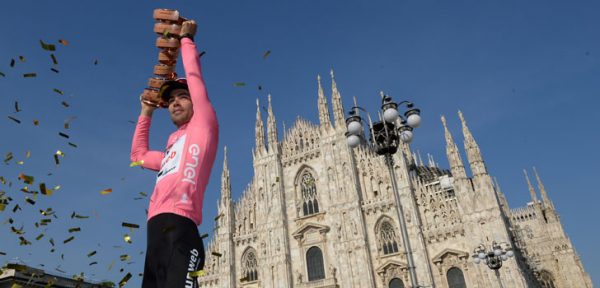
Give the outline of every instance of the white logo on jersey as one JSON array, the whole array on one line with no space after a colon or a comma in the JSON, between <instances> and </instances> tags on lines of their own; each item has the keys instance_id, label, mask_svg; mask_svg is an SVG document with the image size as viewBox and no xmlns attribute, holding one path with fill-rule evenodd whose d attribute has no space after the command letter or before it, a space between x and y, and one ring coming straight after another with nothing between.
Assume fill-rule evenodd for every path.
<instances>
[{"instance_id":1,"label":"white logo on jersey","mask_svg":"<svg viewBox=\"0 0 600 288\"><path fill-rule=\"evenodd\" d=\"M183 172L184 176L183 180L181 181L192 183L190 184L196 185L196 179L195 181L196 174L196 170L195 170L198 165L199 160L198 156L200 152L199 146L196 144L192 144L188 149L188 151L191 155L191 162L187 162L185 165L185 168Z\"/></svg>"}]
</instances>

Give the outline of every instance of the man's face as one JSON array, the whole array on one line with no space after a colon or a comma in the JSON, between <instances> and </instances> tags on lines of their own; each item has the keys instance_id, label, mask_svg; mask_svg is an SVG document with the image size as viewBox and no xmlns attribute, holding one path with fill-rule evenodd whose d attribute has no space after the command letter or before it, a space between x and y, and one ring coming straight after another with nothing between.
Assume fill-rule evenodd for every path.
<instances>
[{"instance_id":1,"label":"man's face","mask_svg":"<svg viewBox=\"0 0 600 288\"><path fill-rule=\"evenodd\" d=\"M185 124L190 121L193 115L193 105L188 90L184 89L176 89L171 92L171 96L169 100L168 107L171 119L176 126L178 127Z\"/></svg>"}]
</instances>

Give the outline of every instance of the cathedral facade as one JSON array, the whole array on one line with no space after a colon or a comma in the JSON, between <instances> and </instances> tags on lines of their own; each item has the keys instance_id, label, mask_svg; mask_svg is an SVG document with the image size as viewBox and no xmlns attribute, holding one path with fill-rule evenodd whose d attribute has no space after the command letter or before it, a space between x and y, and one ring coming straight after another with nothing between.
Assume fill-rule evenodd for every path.
<instances>
[{"instance_id":1,"label":"cathedral facade","mask_svg":"<svg viewBox=\"0 0 600 288\"><path fill-rule=\"evenodd\" d=\"M395 153L393 171L398 183L398 191L393 191L389 171L383 159L367 144L351 150L346 143L345 117L341 97L332 73L332 116L318 77L318 96L319 126L300 118L285 132L280 142L270 96L266 127L257 101L256 132L256 146L253 150L254 176L238 201L231 198L230 172L227 163L226 150L223 166L221 192L213 237L206 247L205 274L198 279L201 287L356 287L412 287L405 246L402 240L398 213L393 193L398 193L402 204L419 287L456 288L534 287L553 288L563 287L592 288L592 283L563 228L558 215L536 171L535 175L542 200L527 177L532 200L524 207L511 209L499 187L488 173L480 150L460 112L467 162L473 175L467 176L464 162L443 117L449 169L441 169L431 158L426 166L405 144ZM513 252L514 257L504 261L502 269L494 270L473 261L474 249L481 244L488 248L494 242Z\"/></svg>"}]
</instances>

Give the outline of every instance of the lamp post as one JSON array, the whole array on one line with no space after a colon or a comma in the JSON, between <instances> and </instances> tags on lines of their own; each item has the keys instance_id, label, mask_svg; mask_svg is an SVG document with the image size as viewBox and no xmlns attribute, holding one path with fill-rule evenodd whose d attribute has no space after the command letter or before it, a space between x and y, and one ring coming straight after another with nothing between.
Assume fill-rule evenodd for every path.
<instances>
[{"instance_id":1,"label":"lamp post","mask_svg":"<svg viewBox=\"0 0 600 288\"><path fill-rule=\"evenodd\" d=\"M405 101L398 103L393 102L391 98L381 92L382 102L381 111L378 113L379 117L379 121L373 123L369 114L367 113L370 135L369 139L370 143L378 155L383 155L390 175L400 227L402 240L405 246L411 283L413 288L418 287L415 267L402 206L400 200L395 176L393 168L394 164L392 155L397 152L400 142L411 143L413 136L412 130L420 125L421 118L419 109L414 108L413 102ZM347 130L347 142L350 147L354 148L365 142L362 120L359 114L359 110L368 112L357 105L355 100L355 105L349 112L349 117L346 118ZM406 104L406 110L403 117L399 115L398 107Z\"/></svg>"},{"instance_id":2,"label":"lamp post","mask_svg":"<svg viewBox=\"0 0 600 288\"><path fill-rule=\"evenodd\" d=\"M490 250L486 250L485 244L481 244L475 248L474 253L472 256L474 264L478 264L482 262L487 265L490 269L494 270L496 276L500 287L502 288L503 286L500 276L499 271L503 264L503 262L514 256L514 253L509 245L505 244L505 248L503 248L501 244L493 240Z\"/></svg>"}]
</instances>

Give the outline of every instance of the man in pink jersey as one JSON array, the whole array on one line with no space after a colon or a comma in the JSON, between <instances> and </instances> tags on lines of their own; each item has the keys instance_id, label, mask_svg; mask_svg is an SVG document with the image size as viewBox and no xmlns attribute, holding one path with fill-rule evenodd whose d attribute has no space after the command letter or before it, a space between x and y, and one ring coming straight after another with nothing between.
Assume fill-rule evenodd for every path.
<instances>
[{"instance_id":1,"label":"man in pink jersey","mask_svg":"<svg viewBox=\"0 0 600 288\"><path fill-rule=\"evenodd\" d=\"M186 78L165 82L160 91L161 98L167 103L171 119L178 129L168 137L166 152L148 150L149 130L153 113L156 107L142 98L141 111L132 142L131 161L140 163L145 168L158 171L155 187L149 203L148 220L147 248L142 287L146 288L161 287L198 287L196 279L189 276L188 272L204 269L204 248L197 227L202 221L202 210L204 194L216 154L218 139L218 124L215 112L207 94L196 47L193 40L196 30L195 21L187 21L182 24L181 37L181 51Z\"/></svg>"}]
</instances>

